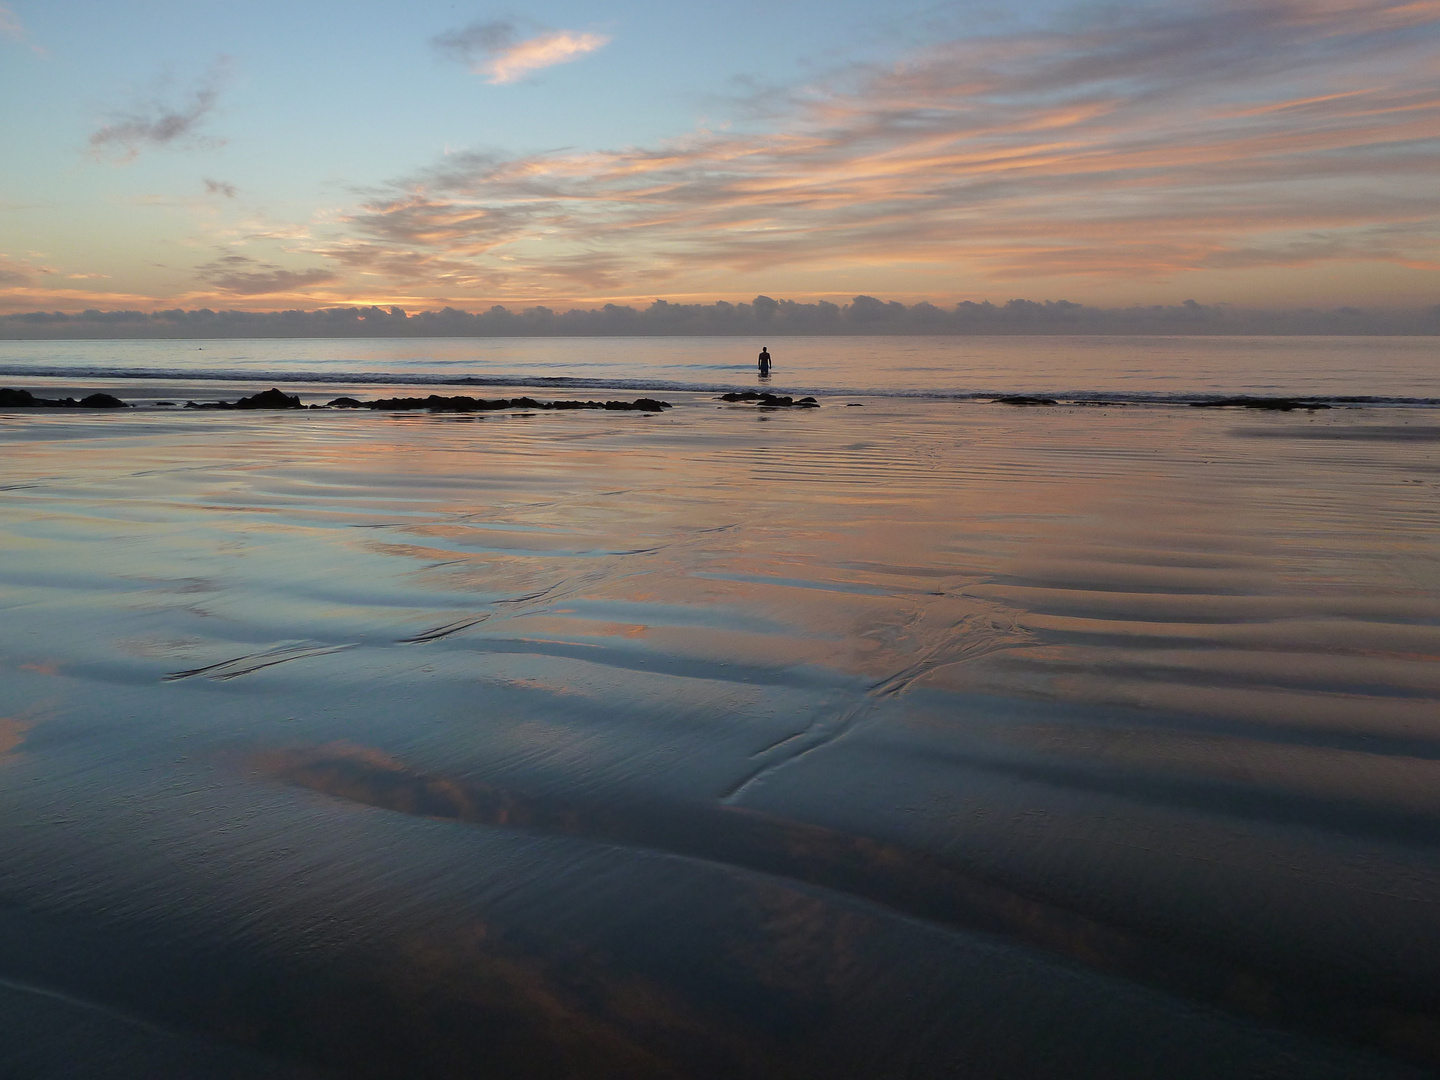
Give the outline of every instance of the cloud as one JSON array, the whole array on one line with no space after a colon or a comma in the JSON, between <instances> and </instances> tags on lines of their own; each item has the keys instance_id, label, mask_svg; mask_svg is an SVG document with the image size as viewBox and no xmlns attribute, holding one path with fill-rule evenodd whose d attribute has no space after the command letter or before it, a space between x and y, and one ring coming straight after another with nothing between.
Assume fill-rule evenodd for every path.
<instances>
[{"instance_id":1,"label":"cloud","mask_svg":"<svg viewBox=\"0 0 1440 1080\"><path fill-rule=\"evenodd\" d=\"M36 54L42 56L48 55L45 49L36 44L31 40L20 19L11 8L4 4L0 4L0 37L7 37L30 48Z\"/></svg>"},{"instance_id":2,"label":"cloud","mask_svg":"<svg viewBox=\"0 0 1440 1080\"><path fill-rule=\"evenodd\" d=\"M996 282L1065 275L1156 280L1177 274L1366 259L1428 267L1440 256L1440 190L1431 181L1440 170L1440 1L1424 0L1211 0L1189 6L1088 6L1036 30L942 41L889 66L855 66L807 86L736 102L741 123L652 147L530 155L454 154L380 192L342 218L344 236L324 253L380 273L402 265L413 278L437 268L541 296L691 281L700 267L712 275L763 274L783 266L830 274L841 268L913 267ZM513 26L493 22L445 36L436 46L471 62L518 55Z\"/></svg>"},{"instance_id":3,"label":"cloud","mask_svg":"<svg viewBox=\"0 0 1440 1080\"><path fill-rule=\"evenodd\" d=\"M89 143L92 154L98 159L112 157L123 164L132 161L142 150L171 147L191 148L223 145L223 141L199 135L198 129L215 109L220 91L228 78L229 59L220 56L196 87L179 104L164 100L168 80L163 80L149 99L112 115L111 119L90 136Z\"/></svg>"},{"instance_id":4,"label":"cloud","mask_svg":"<svg viewBox=\"0 0 1440 1080\"><path fill-rule=\"evenodd\" d=\"M1013 299L1003 304L963 302L942 307L923 302L910 306L859 294L847 303L801 303L758 296L748 303L678 304L657 300L643 308L615 304L559 312L539 305L518 311L497 305L480 314L449 308L408 313L399 306L364 305L275 311L199 310L95 310L96 294L57 293L0 298L0 307L11 307L15 314L0 314L0 339L234 337L442 337L743 335L747 338L802 334L1146 334L1342 334L1351 335L1440 334L1440 307L1363 309L1348 306L1326 309L1272 310L1184 303L1108 309L1064 301ZM16 306L43 300L57 303L87 301L87 309L71 314Z\"/></svg>"},{"instance_id":5,"label":"cloud","mask_svg":"<svg viewBox=\"0 0 1440 1080\"><path fill-rule=\"evenodd\" d=\"M288 270L274 264L261 262L248 257L230 254L223 256L198 268L201 278L222 291L236 295L253 296L304 290L312 286L330 283L338 280L335 274L324 269Z\"/></svg>"},{"instance_id":6,"label":"cloud","mask_svg":"<svg viewBox=\"0 0 1440 1080\"><path fill-rule=\"evenodd\" d=\"M446 57L466 64L473 73L487 75L490 84L503 84L517 81L534 71L572 61L607 44L611 38L601 34L564 30L544 31L524 39L514 22L499 20L472 24L462 29L444 33L432 39L432 45Z\"/></svg>"},{"instance_id":7,"label":"cloud","mask_svg":"<svg viewBox=\"0 0 1440 1080\"><path fill-rule=\"evenodd\" d=\"M519 38L519 31L513 22L505 20L473 23L459 30L448 31L433 38L430 44L446 58L471 66L475 65L514 46Z\"/></svg>"},{"instance_id":8,"label":"cloud","mask_svg":"<svg viewBox=\"0 0 1440 1080\"><path fill-rule=\"evenodd\" d=\"M0 287L22 287L34 284L39 277L59 273L55 268L30 262L0 253ZM43 257L40 253L32 252L33 256Z\"/></svg>"},{"instance_id":9,"label":"cloud","mask_svg":"<svg viewBox=\"0 0 1440 1080\"><path fill-rule=\"evenodd\" d=\"M221 195L231 200L237 197L237 188L233 184L204 177L203 181L207 194Z\"/></svg>"}]
</instances>

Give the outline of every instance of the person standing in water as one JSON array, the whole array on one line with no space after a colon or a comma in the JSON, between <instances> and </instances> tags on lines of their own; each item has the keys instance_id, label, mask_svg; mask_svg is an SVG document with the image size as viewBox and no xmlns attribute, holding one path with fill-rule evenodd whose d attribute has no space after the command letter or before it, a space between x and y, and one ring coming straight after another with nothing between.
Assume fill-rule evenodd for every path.
<instances>
[{"instance_id":1,"label":"person standing in water","mask_svg":"<svg viewBox=\"0 0 1440 1080\"><path fill-rule=\"evenodd\" d=\"M758 366L760 377L768 377L771 369L771 357L768 351L768 347L763 346L758 358Z\"/></svg>"}]
</instances>

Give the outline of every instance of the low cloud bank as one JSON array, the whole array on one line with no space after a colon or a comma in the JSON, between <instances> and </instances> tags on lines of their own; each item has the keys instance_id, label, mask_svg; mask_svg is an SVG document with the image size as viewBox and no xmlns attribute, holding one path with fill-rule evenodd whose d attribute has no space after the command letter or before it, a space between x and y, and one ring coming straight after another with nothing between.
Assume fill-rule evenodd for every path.
<instances>
[{"instance_id":1,"label":"low cloud bank","mask_svg":"<svg viewBox=\"0 0 1440 1080\"><path fill-rule=\"evenodd\" d=\"M600 308L557 311L542 306L516 310L497 305L477 314L448 308L411 314L398 307L343 307L309 311L244 312L211 310L36 312L0 316L0 339L302 337L680 336L691 335L780 337L786 335L863 334L1153 334L1440 335L1440 305L1421 309L1391 310L1353 308L1268 310L1186 303L1106 309L1063 301L1012 300L1002 304L963 302L945 308L924 302L910 306L859 295L848 304L804 303L759 296L749 303L677 304L659 300L644 308L608 304Z\"/></svg>"}]
</instances>

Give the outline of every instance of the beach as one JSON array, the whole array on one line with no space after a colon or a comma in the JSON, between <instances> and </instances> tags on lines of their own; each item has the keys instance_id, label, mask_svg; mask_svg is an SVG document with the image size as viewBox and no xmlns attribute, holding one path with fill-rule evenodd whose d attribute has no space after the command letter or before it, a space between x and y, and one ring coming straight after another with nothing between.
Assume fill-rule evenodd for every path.
<instances>
[{"instance_id":1,"label":"beach","mask_svg":"<svg viewBox=\"0 0 1440 1080\"><path fill-rule=\"evenodd\" d=\"M865 359L786 368L800 346L776 347L775 392L816 395L813 410L718 398L761 385L696 345L690 369L637 368L655 342L616 348L626 365L544 381L525 358L450 368L383 357L345 366L293 344L211 366L172 343L99 365L89 343L7 343L0 384L54 397L108 391L141 408L0 410L0 994L14 1018L0 1060L9 1075L198 1076L1421 1077L1440 1067L1440 857L1440 415L1421 344L1384 342L1370 383L1280 345L1174 370L1172 344L1057 371L1047 358L1003 384L1007 343L966 381L922 373L945 363L916 343L884 372ZM568 399L664 397L664 412L510 409L481 413L336 409L217 412L182 407L269 389L262 373L305 402L436 393ZM1191 407L1229 395L1291 395L1299 408ZM999 404L1005 394L1054 395L1055 405Z\"/></svg>"}]
</instances>

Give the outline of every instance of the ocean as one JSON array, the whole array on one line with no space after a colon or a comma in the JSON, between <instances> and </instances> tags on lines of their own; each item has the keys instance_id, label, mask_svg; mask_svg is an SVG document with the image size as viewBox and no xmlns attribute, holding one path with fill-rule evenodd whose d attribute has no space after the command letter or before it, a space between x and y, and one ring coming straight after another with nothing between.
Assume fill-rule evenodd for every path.
<instances>
[{"instance_id":1,"label":"ocean","mask_svg":"<svg viewBox=\"0 0 1440 1080\"><path fill-rule=\"evenodd\" d=\"M732 338L328 339L160 341L0 341L0 378L80 379L88 385L138 385L131 380L268 380L311 385L459 385L634 390L727 390L754 380L758 350L768 344L776 361L771 381L777 392L960 398L1023 394L1165 403L1209 395L1304 396L1323 400L1361 398L1382 404L1440 404L1440 337L1057 337L839 336L779 338L765 343Z\"/></svg>"},{"instance_id":2,"label":"ocean","mask_svg":"<svg viewBox=\"0 0 1440 1080\"><path fill-rule=\"evenodd\" d=\"M0 384L55 398L106 389L138 408L0 409L0 1076L158 1077L1424 1077L1440 1065L1440 407L1436 339L817 338L651 339L0 342ZM312 404L401 393L666 400L665 411L189 410L274 385ZM808 410L720 397L747 389L818 399ZM1230 398L1291 398L1289 409L1191 405ZM753 369L762 343L776 359L768 382Z\"/></svg>"}]
</instances>

